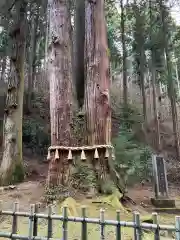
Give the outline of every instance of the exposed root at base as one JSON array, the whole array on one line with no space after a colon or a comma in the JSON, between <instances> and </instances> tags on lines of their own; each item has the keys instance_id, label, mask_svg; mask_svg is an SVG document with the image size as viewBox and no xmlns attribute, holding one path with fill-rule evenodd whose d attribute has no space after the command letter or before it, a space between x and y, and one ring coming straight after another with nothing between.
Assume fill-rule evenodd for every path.
<instances>
[{"instance_id":1,"label":"exposed root at base","mask_svg":"<svg viewBox=\"0 0 180 240\"><path fill-rule=\"evenodd\" d=\"M92 203L102 204L106 204L116 209L116 210L120 210L124 212L124 213L128 213L128 211L122 204L118 195L114 193L114 194L108 196L104 196L100 197L97 199L92 201Z\"/></svg>"}]
</instances>

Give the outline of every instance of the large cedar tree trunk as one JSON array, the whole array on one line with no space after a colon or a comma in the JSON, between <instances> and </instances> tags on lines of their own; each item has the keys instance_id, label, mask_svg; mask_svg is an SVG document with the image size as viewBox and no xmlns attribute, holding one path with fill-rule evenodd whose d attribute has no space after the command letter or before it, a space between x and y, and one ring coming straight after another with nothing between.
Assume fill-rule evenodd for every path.
<instances>
[{"instance_id":1,"label":"large cedar tree trunk","mask_svg":"<svg viewBox=\"0 0 180 240\"><path fill-rule=\"evenodd\" d=\"M85 104L87 124L87 144L91 146L101 144L111 144L111 115L109 91L110 87L110 79L109 60L108 55L107 34L105 18L104 13L104 0L100 0L96 1L86 1L85 10L85 51L86 75L85 98ZM98 176L98 180L104 182L106 178L107 168L107 162L105 161L104 154L100 152L99 160L99 164L97 164L96 172Z\"/></svg>"},{"instance_id":2,"label":"large cedar tree trunk","mask_svg":"<svg viewBox=\"0 0 180 240\"><path fill-rule=\"evenodd\" d=\"M27 4L25 0L20 0L15 2L15 15L12 26L10 30L10 35L12 43L12 53L10 57L11 64L11 68L10 73L8 80L8 88L6 101L6 105L4 117L4 134L3 145L4 149L0 172L1 184L8 184L14 181L19 181L23 179L24 175L23 171L22 152L22 130L23 108L24 80L24 68L26 43L25 40L25 29L24 27L26 22L25 18L26 14L26 6Z\"/></svg>"},{"instance_id":3,"label":"large cedar tree trunk","mask_svg":"<svg viewBox=\"0 0 180 240\"><path fill-rule=\"evenodd\" d=\"M70 22L70 18L67 0L49 0L49 17L50 21L49 34L48 59L48 75L50 86L50 106L51 128L51 146L71 146L71 133L72 113L71 109L72 105L72 94L71 63L71 52L70 29L71 25ZM48 184L50 186L66 185L68 183L69 173L69 166L67 158L67 155L60 151L59 154L59 159L55 161L55 156L52 157L49 167Z\"/></svg>"}]
</instances>

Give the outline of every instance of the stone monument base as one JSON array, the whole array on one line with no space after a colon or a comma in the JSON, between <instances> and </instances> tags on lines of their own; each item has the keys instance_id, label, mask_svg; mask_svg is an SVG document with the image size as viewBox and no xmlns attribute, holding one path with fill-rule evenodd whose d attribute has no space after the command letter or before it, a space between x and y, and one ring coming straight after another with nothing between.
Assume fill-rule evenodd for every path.
<instances>
[{"instance_id":1,"label":"stone monument base","mask_svg":"<svg viewBox=\"0 0 180 240\"><path fill-rule=\"evenodd\" d=\"M165 199L151 198L151 202L153 206L154 205L156 208L160 208L164 209L169 208L174 208L176 207L175 202L175 200L173 199Z\"/></svg>"}]
</instances>

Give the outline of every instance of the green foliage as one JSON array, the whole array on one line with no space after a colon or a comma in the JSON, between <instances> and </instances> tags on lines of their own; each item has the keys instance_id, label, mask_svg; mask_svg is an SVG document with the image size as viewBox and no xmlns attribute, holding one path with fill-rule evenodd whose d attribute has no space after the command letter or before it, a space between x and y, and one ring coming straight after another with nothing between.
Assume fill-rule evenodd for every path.
<instances>
[{"instance_id":1,"label":"green foliage","mask_svg":"<svg viewBox=\"0 0 180 240\"><path fill-rule=\"evenodd\" d=\"M136 108L134 108L130 104L126 111L124 115L122 112L122 116L126 116L121 118L121 127L119 131L119 136L113 140L113 144L115 148L116 158L115 165L116 169L121 175L124 179L127 184L132 184L130 183L138 182L146 178L146 179L150 176L151 166L149 162L151 155L151 151L149 147L137 141L133 127L137 128L142 122L142 118ZM122 165L127 165L127 172L122 167Z\"/></svg>"},{"instance_id":2,"label":"green foliage","mask_svg":"<svg viewBox=\"0 0 180 240\"><path fill-rule=\"evenodd\" d=\"M74 141L75 141L77 145L83 145L84 138L85 126L85 113L81 111L74 111L71 127L72 132L74 137Z\"/></svg>"},{"instance_id":3,"label":"green foliage","mask_svg":"<svg viewBox=\"0 0 180 240\"><path fill-rule=\"evenodd\" d=\"M130 104L129 103L126 107L122 106L120 109L120 118L121 126L125 129L132 129L135 124L139 124L143 122L143 118L142 114L141 114L139 109L134 105Z\"/></svg>"},{"instance_id":4,"label":"green foliage","mask_svg":"<svg viewBox=\"0 0 180 240\"><path fill-rule=\"evenodd\" d=\"M72 174L72 187L86 192L87 191L88 191L96 186L96 177L95 177L93 169L90 168L89 165L84 165L86 164L81 163L81 161L76 161L76 166L73 173Z\"/></svg>"},{"instance_id":5,"label":"green foliage","mask_svg":"<svg viewBox=\"0 0 180 240\"><path fill-rule=\"evenodd\" d=\"M59 184L58 186L47 186L46 184L45 189L44 198L47 203L52 203L57 200L61 202L65 200L68 196L69 198L69 190L67 186L67 188L64 186Z\"/></svg>"},{"instance_id":6,"label":"green foliage","mask_svg":"<svg viewBox=\"0 0 180 240\"><path fill-rule=\"evenodd\" d=\"M26 119L24 119L23 124L23 142L26 146L26 147L31 149L34 153L43 154L46 152L50 144L50 135L45 129L44 123L36 119L30 118Z\"/></svg>"},{"instance_id":7,"label":"green foliage","mask_svg":"<svg viewBox=\"0 0 180 240\"><path fill-rule=\"evenodd\" d=\"M3 56L5 52L5 49L7 45L8 41L8 37L7 32L3 30L4 31L0 32L0 55Z\"/></svg>"},{"instance_id":8,"label":"green foliage","mask_svg":"<svg viewBox=\"0 0 180 240\"><path fill-rule=\"evenodd\" d=\"M120 15L118 12L114 1L107 1L105 6L105 10L107 23L107 31L108 41L108 45L110 52L110 59L112 64L111 65L113 71L117 70L121 64L121 50L119 46L121 45L120 40Z\"/></svg>"},{"instance_id":9,"label":"green foliage","mask_svg":"<svg viewBox=\"0 0 180 240\"><path fill-rule=\"evenodd\" d=\"M127 181L127 184L138 182L149 176L150 176L150 164L148 163L150 159L151 155L151 151L150 151L149 147L145 146L144 145L139 143L135 140L133 132L129 131L127 130L129 129L120 129L120 131L119 135L114 141L115 150L116 154L116 163L115 163L117 171L121 173L123 172L123 169L121 168L122 164L126 164L128 166L128 170L127 171L124 175L125 181Z\"/></svg>"},{"instance_id":10,"label":"green foliage","mask_svg":"<svg viewBox=\"0 0 180 240\"><path fill-rule=\"evenodd\" d=\"M102 194L109 195L114 194L116 191L117 190L113 182L114 181L109 180L105 182L102 182L101 186L101 190L100 190Z\"/></svg>"}]
</instances>

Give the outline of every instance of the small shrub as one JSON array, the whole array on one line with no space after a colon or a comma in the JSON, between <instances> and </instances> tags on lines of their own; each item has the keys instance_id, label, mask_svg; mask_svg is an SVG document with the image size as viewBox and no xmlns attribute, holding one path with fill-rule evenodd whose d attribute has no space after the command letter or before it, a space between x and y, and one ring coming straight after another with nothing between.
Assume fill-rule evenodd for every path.
<instances>
[{"instance_id":1,"label":"small shrub","mask_svg":"<svg viewBox=\"0 0 180 240\"><path fill-rule=\"evenodd\" d=\"M44 199L47 203L52 203L57 200L61 202L65 200L66 198L70 196L69 189L68 187L63 186L59 184L58 186L47 186L46 184L45 188Z\"/></svg>"},{"instance_id":2,"label":"small shrub","mask_svg":"<svg viewBox=\"0 0 180 240\"><path fill-rule=\"evenodd\" d=\"M143 180L145 177L146 179L150 176L151 170L150 160L151 156L151 151L149 147L139 143L135 141L133 132L129 131L126 129L121 129L119 135L115 140L114 138L114 143L116 156L116 160L115 164L117 171L123 174L126 182L129 184ZM128 166L128 170L126 172L121 168L122 164L124 164Z\"/></svg>"},{"instance_id":3,"label":"small shrub","mask_svg":"<svg viewBox=\"0 0 180 240\"><path fill-rule=\"evenodd\" d=\"M141 124L143 121L143 117L139 109L134 105L128 104L126 108L125 109L122 105L121 110L120 118L121 126L122 126L127 129L131 129L135 126L133 125Z\"/></svg>"},{"instance_id":4,"label":"small shrub","mask_svg":"<svg viewBox=\"0 0 180 240\"><path fill-rule=\"evenodd\" d=\"M88 166L81 163L77 161L76 164L76 166L73 173L72 174L72 187L87 192L85 191L89 191L89 189L94 188L96 185L96 178L93 170Z\"/></svg>"},{"instance_id":5,"label":"small shrub","mask_svg":"<svg viewBox=\"0 0 180 240\"><path fill-rule=\"evenodd\" d=\"M139 111L136 107L132 105L128 105L126 109L121 108L122 112L120 115L121 121L121 126L119 130L119 135L113 140L114 148L115 146L116 159L115 163L117 171L121 174L127 184L132 184L130 183L138 182L145 178L148 178L151 174L151 166L150 162L151 154L151 149L147 146L141 143L136 139L134 129L138 128L142 122L142 117ZM122 164L127 165L128 169L124 173L124 169L121 168Z\"/></svg>"}]
</instances>

